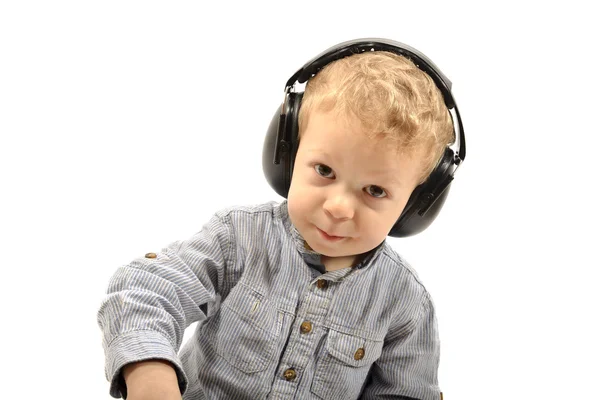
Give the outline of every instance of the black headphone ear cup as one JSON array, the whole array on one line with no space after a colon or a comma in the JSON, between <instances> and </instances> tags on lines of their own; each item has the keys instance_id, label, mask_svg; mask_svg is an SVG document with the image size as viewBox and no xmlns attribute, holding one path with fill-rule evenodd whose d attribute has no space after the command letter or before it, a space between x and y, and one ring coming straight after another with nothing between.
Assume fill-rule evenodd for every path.
<instances>
[{"instance_id":1,"label":"black headphone ear cup","mask_svg":"<svg viewBox=\"0 0 600 400\"><path fill-rule=\"evenodd\" d=\"M263 146L263 151L262 164L265 177L270 186L281 196L287 198L287 191L285 187L285 174L284 163L280 162L277 164L274 163L275 150L277 142L278 124L279 126L281 111L281 106L277 108L277 109L272 119L267 131Z\"/></svg>"},{"instance_id":2,"label":"black headphone ear cup","mask_svg":"<svg viewBox=\"0 0 600 400\"><path fill-rule=\"evenodd\" d=\"M448 195L453 178L455 153L451 148L447 147L441 160L425 182L414 189L403 211L388 235L395 237L408 237L419 233L426 229L433 221L439 213Z\"/></svg>"},{"instance_id":3,"label":"black headphone ear cup","mask_svg":"<svg viewBox=\"0 0 600 400\"><path fill-rule=\"evenodd\" d=\"M303 93L288 93L285 104L283 104L284 114L281 113L282 107L278 107L272 119L266 134L263 149L263 171L268 182L273 189L282 197L287 198L291 182L295 157L299 143L298 136L298 114L300 107ZM274 163L274 158L278 158L278 163Z\"/></svg>"}]
</instances>

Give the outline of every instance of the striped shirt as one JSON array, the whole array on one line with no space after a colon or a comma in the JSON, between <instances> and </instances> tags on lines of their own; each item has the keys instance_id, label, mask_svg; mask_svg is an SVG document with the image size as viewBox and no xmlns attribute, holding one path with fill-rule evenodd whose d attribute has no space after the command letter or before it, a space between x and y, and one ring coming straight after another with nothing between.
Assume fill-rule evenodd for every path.
<instances>
[{"instance_id":1,"label":"striped shirt","mask_svg":"<svg viewBox=\"0 0 600 400\"><path fill-rule=\"evenodd\" d=\"M248 207L233 207L217 212L202 229L188 240L173 243L156 254L150 253L118 269L110 281L107 293L98 313L106 359L105 371L112 397L126 396L126 390L120 371L125 364L148 359L165 359L174 365L184 399L369 399L386 398L436 400L440 398L437 377L439 346L436 318L430 296L409 265L384 241L357 265L331 272L325 271L318 254L308 248L288 217L287 201ZM180 349L185 328L198 321L193 337Z\"/></svg>"}]
</instances>

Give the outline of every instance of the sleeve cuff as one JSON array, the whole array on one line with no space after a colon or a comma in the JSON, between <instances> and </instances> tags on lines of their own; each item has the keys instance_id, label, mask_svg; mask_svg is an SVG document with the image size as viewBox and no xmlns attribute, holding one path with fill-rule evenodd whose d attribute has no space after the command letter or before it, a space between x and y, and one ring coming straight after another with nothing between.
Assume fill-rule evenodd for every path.
<instances>
[{"instance_id":1,"label":"sleeve cuff","mask_svg":"<svg viewBox=\"0 0 600 400\"><path fill-rule=\"evenodd\" d=\"M121 376L121 369L127 364L152 359L161 359L171 362L175 369L177 376L180 390L182 394L185 392L188 382L174 347L169 340L159 333L152 331L134 331L117 337L110 344L107 349L107 355L105 369L106 378L111 382L110 387L110 395L115 398L125 398L127 393L124 381Z\"/></svg>"}]
</instances>

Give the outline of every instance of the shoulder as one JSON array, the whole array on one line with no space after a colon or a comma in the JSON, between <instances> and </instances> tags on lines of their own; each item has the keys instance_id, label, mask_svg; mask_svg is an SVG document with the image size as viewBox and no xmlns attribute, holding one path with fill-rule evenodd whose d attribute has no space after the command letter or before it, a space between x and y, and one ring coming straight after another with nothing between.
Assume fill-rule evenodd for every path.
<instances>
[{"instance_id":1,"label":"shoulder","mask_svg":"<svg viewBox=\"0 0 600 400\"><path fill-rule=\"evenodd\" d=\"M289 220L287 212L287 205L286 201L278 203L274 201L270 201L262 204L232 206L219 210L215 215L237 240L244 239L252 239L256 245L255 240L266 235L271 238L274 235L280 235L288 231L289 224Z\"/></svg>"},{"instance_id":2,"label":"shoulder","mask_svg":"<svg viewBox=\"0 0 600 400\"><path fill-rule=\"evenodd\" d=\"M395 250L394 250L387 241L382 246L381 250L375 259L371 269L373 274L381 284L383 284L387 293L391 300L400 302L405 305L410 305L413 307L421 307L426 304L431 303L431 296L417 272L409 262Z\"/></svg>"},{"instance_id":3,"label":"shoulder","mask_svg":"<svg viewBox=\"0 0 600 400\"><path fill-rule=\"evenodd\" d=\"M386 241L383 245L379 256L376 261L377 267L385 271L396 279L405 282L409 282L419 288L426 294L427 291L417 272L409 262L402 256Z\"/></svg>"},{"instance_id":4,"label":"shoulder","mask_svg":"<svg viewBox=\"0 0 600 400\"><path fill-rule=\"evenodd\" d=\"M395 317L392 329L399 333L405 333L411 330L424 318L434 312L434 304L430 294L417 272L407 260L397 252L386 242L374 266L384 277L380 277L379 282L385 282L387 299L392 306Z\"/></svg>"},{"instance_id":5,"label":"shoulder","mask_svg":"<svg viewBox=\"0 0 600 400\"><path fill-rule=\"evenodd\" d=\"M260 220L266 220L281 219L281 209L284 203L278 203L274 201L271 201L266 203L245 205L235 205L222 208L216 212L213 218L216 218L228 225L247 225ZM287 205L285 209L287 212Z\"/></svg>"},{"instance_id":6,"label":"shoulder","mask_svg":"<svg viewBox=\"0 0 600 400\"><path fill-rule=\"evenodd\" d=\"M259 214L276 214L278 210L284 203L278 203L274 201L264 203L248 205L234 205L222 208L216 212L216 216L223 218L229 218L233 216L247 216Z\"/></svg>"}]
</instances>

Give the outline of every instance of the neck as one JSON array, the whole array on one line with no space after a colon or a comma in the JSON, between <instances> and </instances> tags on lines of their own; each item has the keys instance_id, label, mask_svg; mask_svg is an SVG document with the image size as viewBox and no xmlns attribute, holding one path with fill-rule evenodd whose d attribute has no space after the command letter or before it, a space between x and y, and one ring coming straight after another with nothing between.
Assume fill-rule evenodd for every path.
<instances>
[{"instance_id":1,"label":"neck","mask_svg":"<svg viewBox=\"0 0 600 400\"><path fill-rule=\"evenodd\" d=\"M329 257L321 254L321 261L325 267L328 272L339 270L345 268L352 267L360 262L361 255L355 255L339 257Z\"/></svg>"}]
</instances>

